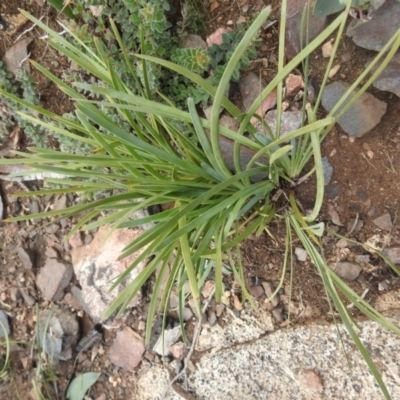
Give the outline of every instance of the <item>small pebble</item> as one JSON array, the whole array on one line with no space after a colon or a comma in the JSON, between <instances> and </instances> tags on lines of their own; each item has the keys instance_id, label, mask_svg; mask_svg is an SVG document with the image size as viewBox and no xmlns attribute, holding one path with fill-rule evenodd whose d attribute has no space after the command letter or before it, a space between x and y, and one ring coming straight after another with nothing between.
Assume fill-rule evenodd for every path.
<instances>
[{"instance_id":1,"label":"small pebble","mask_svg":"<svg viewBox=\"0 0 400 400\"><path fill-rule=\"evenodd\" d=\"M383 280L385 281L379 282L378 286L378 290L381 291L387 290L389 287L389 282L387 280Z\"/></svg>"},{"instance_id":2,"label":"small pebble","mask_svg":"<svg viewBox=\"0 0 400 400\"><path fill-rule=\"evenodd\" d=\"M217 317L215 312L211 312L209 318L209 323L211 327L216 325L217 321Z\"/></svg>"},{"instance_id":3,"label":"small pebble","mask_svg":"<svg viewBox=\"0 0 400 400\"><path fill-rule=\"evenodd\" d=\"M263 290L262 286L256 285L258 286L252 286L249 290L249 294L255 298L258 298L264 295L264 288Z\"/></svg>"},{"instance_id":4,"label":"small pebble","mask_svg":"<svg viewBox=\"0 0 400 400\"><path fill-rule=\"evenodd\" d=\"M32 214L36 214L40 212L39 204L36 200L32 200L29 206L30 210L31 215Z\"/></svg>"},{"instance_id":5,"label":"small pebble","mask_svg":"<svg viewBox=\"0 0 400 400\"><path fill-rule=\"evenodd\" d=\"M218 318L221 317L222 314L225 308L225 305L222 303L218 304L217 303L216 310L216 314Z\"/></svg>"},{"instance_id":6,"label":"small pebble","mask_svg":"<svg viewBox=\"0 0 400 400\"><path fill-rule=\"evenodd\" d=\"M56 224L52 224L52 225L46 227L45 230L47 233L54 234L60 229L60 226Z\"/></svg>"},{"instance_id":7,"label":"small pebble","mask_svg":"<svg viewBox=\"0 0 400 400\"><path fill-rule=\"evenodd\" d=\"M283 322L283 318L282 307L277 307L272 310L272 314L275 319L277 323Z\"/></svg>"},{"instance_id":8,"label":"small pebble","mask_svg":"<svg viewBox=\"0 0 400 400\"><path fill-rule=\"evenodd\" d=\"M377 218L372 221L377 227L383 230L389 231L391 230L393 226L390 214L388 213L386 213Z\"/></svg>"},{"instance_id":9,"label":"small pebble","mask_svg":"<svg viewBox=\"0 0 400 400\"><path fill-rule=\"evenodd\" d=\"M343 261L345 262L339 262L336 266L335 273L341 278L353 281L358 278L362 270L361 266L355 263L349 262Z\"/></svg>"},{"instance_id":10,"label":"small pebble","mask_svg":"<svg viewBox=\"0 0 400 400\"><path fill-rule=\"evenodd\" d=\"M0 328L0 337L5 337L7 334L7 337L10 333L10 328L8 320L8 316L6 312L2 310L0 310L0 323L1 321Z\"/></svg>"},{"instance_id":11,"label":"small pebble","mask_svg":"<svg viewBox=\"0 0 400 400\"><path fill-rule=\"evenodd\" d=\"M307 259L307 254L306 250L302 248L296 247L295 250L295 254L298 260L302 262L305 262Z\"/></svg>"}]
</instances>

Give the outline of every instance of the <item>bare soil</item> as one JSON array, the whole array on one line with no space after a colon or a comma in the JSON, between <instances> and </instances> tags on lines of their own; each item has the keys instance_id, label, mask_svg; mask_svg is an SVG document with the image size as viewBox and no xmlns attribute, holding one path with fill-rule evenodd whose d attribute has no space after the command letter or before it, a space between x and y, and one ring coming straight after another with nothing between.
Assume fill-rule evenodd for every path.
<instances>
[{"instance_id":1,"label":"bare soil","mask_svg":"<svg viewBox=\"0 0 400 400\"><path fill-rule=\"evenodd\" d=\"M337 126L328 135L322 146L323 155L328 156L334 170L332 181L326 189L324 205L319 219L335 232L349 237L361 243L380 231L371 220L387 212L392 216L391 245L398 245L400 233L397 217L400 199L400 159L398 152L400 137L400 98L371 88L369 92L387 103L388 109L380 124L362 139L353 140ZM11 366L8 377L0 385L0 398L35 398L31 381L35 377L39 355L34 353L34 331L37 312L49 308L50 304L42 298L35 285L36 275L45 262L49 239L58 245L60 257L70 261L69 244L63 244L62 239L72 224L71 220L55 234L48 233L43 222L29 221L25 223L3 224L1 228L0 308L8 312L12 320L12 340L19 342L12 345ZM102 341L96 352L83 353L77 361L60 362L52 367L56 375L56 381L52 382L49 375L46 398L65 398L64 392L72 375L88 371L102 371L102 376L89 393L92 399L135 399L135 384L133 375L115 367L108 358L108 349L116 333L105 331ZM290 286L290 270L286 276L281 296L288 298L291 290L293 309L302 309L301 313L291 312L291 325L303 324L319 320L332 321L324 289L317 272L311 263L295 261L293 271L293 287ZM278 282L282 272L285 227L272 223L269 236L266 232L258 238L254 237L244 242L241 247L249 290L264 281ZM248 19L263 7L272 4L273 18L278 19L280 1L249 0L242 2L221 1L217 9L205 17L206 27L211 32L220 26L230 26L242 16ZM358 279L349 284L359 295L367 290L365 299L373 305L382 292L378 288L379 283L387 280L388 291L400 288L400 279L377 257L372 255ZM342 66L335 79L353 82L363 69L370 52L355 46L347 36L343 36L336 61ZM73 109L73 105L65 95L33 69L32 74L38 83L43 106L60 115ZM18 13L18 7L27 10L37 17L44 16L44 20L54 29L59 29L56 20L58 13L47 4L42 7L30 0L3 0L0 5L0 14ZM20 184L1 181L1 192L7 216L30 213L32 199L15 199L10 196L17 191L34 189L40 182L33 183L24 188ZM61 76L63 70L69 68L69 63L41 40L34 40L30 48L31 58L39 62L56 75ZM262 34L262 43L257 57L269 59L269 64L261 72L266 84L275 75L279 28L276 24ZM311 209L315 198L315 182L311 179L296 188L296 194L304 209ZM320 81L327 65L327 61L318 50L311 58L311 74L316 81ZM141 334L145 333L139 322L145 319L146 304L149 298L145 295L142 308L135 310L125 323ZM71 309L77 314L83 335L92 328L93 324L83 311L62 300L60 305ZM28 249L35 255L33 268L29 271L23 267L17 254L18 247ZM328 260L338 260L337 238L327 235L324 249ZM12 44L18 34L31 25L28 23L12 36L0 33L0 58ZM352 246L347 253L347 259L352 260L358 255L369 254L360 246ZM56 202L57 197L42 199L35 198L42 210ZM145 356L141 366L161 361L149 351ZM277 322L277 326L287 326L288 302L283 301L283 322ZM343 226L333 224L331 214L332 207L337 213ZM23 136L18 147L25 150L30 142ZM355 218L364 224L360 229L352 229ZM255 71L260 71L260 62L255 61L250 68ZM35 29L27 34L36 39L41 33ZM216 310L216 303L211 303L208 315ZM245 5L250 5L248 13L242 11ZM51 142L50 146L57 146L57 142ZM193 325L188 324L191 333Z\"/></svg>"}]
</instances>

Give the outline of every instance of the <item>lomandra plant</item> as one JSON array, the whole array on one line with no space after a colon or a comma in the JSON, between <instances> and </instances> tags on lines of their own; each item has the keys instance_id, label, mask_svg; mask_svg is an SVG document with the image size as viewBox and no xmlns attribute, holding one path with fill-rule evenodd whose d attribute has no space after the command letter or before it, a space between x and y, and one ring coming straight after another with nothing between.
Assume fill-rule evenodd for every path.
<instances>
[{"instance_id":1,"label":"lomandra plant","mask_svg":"<svg viewBox=\"0 0 400 400\"><path fill-rule=\"evenodd\" d=\"M286 228L286 246L281 282L291 260L292 235L296 234L311 258L323 282L330 304L340 317L369 366L386 398L391 398L379 373L357 334L357 328L346 305L348 300L370 318L398 334L400 330L375 310L333 273L324 260L320 238L324 230L323 223L315 224L322 204L324 188L320 144L335 122L367 88L387 64L400 45L399 31L387 44L325 119L318 119L317 113L320 97L314 106L304 104L303 126L283 138L278 136L283 82L288 74L301 63L307 64L308 56L336 31L337 38L321 89L322 93L347 18L349 6L315 39L311 42L288 64L284 65L284 44L286 1L283 1L277 74L245 115L225 97L227 87L240 59L271 12L270 7L264 9L249 28L231 56L217 88L193 72L168 61L143 54L134 55L138 60L171 69L202 87L214 99L210 122L199 117L192 99L188 99L188 112L177 109L165 97L165 103L155 102L148 84L141 85L114 21L110 23L126 64L138 86L140 95L136 95L116 74L101 41L95 38L96 50L89 48L70 32L73 42L67 40L27 13L22 13L49 34L49 44L99 80L101 85L75 84L78 89L83 89L102 97L101 101L87 98L35 62L31 63L71 98L76 104L76 120L64 118L0 90L2 95L54 121L54 125L26 114L20 114L27 119L91 147L92 151L82 155L32 147L29 153L16 153L20 158L1 161L8 164L24 163L38 172L61 174L63 179L47 179L62 188L17 194L23 196L84 192L112 191L112 195L66 209L19 217L12 220L54 217L61 219L81 213L85 215L70 232L68 237L81 229L91 229L111 222L115 229L136 227L146 223L155 224L122 251L121 259L139 250L143 253L110 286L111 291L135 268L145 260L150 260L137 277L118 297L106 313L104 319L116 312L121 315L132 299L150 277L155 274L154 291L149 308L146 341L150 340L151 324L157 312L162 311L175 285L178 290L181 308L190 295L200 315L201 289L209 273L214 272L216 301L220 303L223 292L223 268L230 269L241 288L243 300L250 299L244 283L239 244L252 233L261 234L272 220L284 221ZM303 215L297 207L293 190L287 193L289 204L278 212L272 199L275 190L283 179L295 187L305 164L313 159L317 185L315 206L310 215ZM263 123L270 136L256 130L250 122L260 104L274 89L278 89L278 129L274 133ZM140 208L169 203L174 205L157 214L133 221L128 218ZM237 133L219 125L220 107L241 123ZM228 165L221 151L221 137L234 142L233 163ZM105 106L118 111L130 128L123 129L103 112ZM377 70L353 97L352 92L381 60ZM245 147L251 159L243 165L240 155Z\"/></svg>"}]
</instances>

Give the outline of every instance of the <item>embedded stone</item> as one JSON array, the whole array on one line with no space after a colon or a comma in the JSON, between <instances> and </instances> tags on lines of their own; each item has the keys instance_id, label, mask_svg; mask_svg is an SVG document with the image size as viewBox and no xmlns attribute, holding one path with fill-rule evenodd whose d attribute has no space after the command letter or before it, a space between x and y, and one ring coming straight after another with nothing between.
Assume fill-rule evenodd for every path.
<instances>
[{"instance_id":1,"label":"embedded stone","mask_svg":"<svg viewBox=\"0 0 400 400\"><path fill-rule=\"evenodd\" d=\"M338 121L338 123L343 130L344 131L351 136L358 138L362 137L372 130L376 126L380 123L381 119L386 112L387 107L386 103L377 99L369 93L364 92L350 108L342 115ZM327 111L331 111L349 88L351 84L341 81L336 81L326 86L322 96L322 105ZM354 90L340 108L342 108L355 96L356 92Z\"/></svg>"}]
</instances>

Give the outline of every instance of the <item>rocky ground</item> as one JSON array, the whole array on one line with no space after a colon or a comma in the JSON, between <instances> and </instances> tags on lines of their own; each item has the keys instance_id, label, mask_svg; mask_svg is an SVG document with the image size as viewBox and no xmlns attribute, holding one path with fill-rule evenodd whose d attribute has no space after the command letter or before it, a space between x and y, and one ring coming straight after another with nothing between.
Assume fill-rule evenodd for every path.
<instances>
[{"instance_id":1,"label":"rocky ground","mask_svg":"<svg viewBox=\"0 0 400 400\"><path fill-rule=\"evenodd\" d=\"M217 305L213 299L213 281L211 276L203 291L205 311L200 325L189 302L183 309L187 340L182 339L177 317L178 298L173 294L170 301L164 343L160 338L162 318L155 322L150 346L144 346L146 313L151 295L152 282L132 301L130 311L120 320L100 321L100 316L118 293L107 294L110 280L124 270L131 260L118 261L119 251L141 231L129 230L110 233L107 227L77 234L65 241L65 236L79 217L1 224L0 319L11 338L11 359L7 375L0 382L1 397L38 399L32 383L36 379L45 398L65 398L66 389L73 376L89 371L102 373L88 395L93 399L136 399L159 398L167 391L168 381L181 371L186 359L189 378L175 383L166 398L266 398L282 398L282 379L274 380L283 371L293 384L287 393L300 393L297 398L343 398L340 393L348 393L347 398L377 398L379 392L363 392L365 382L374 387L368 372L361 372L351 389L347 374L337 376L342 385L330 380L329 357L339 357L340 346L321 281L302 248L296 247L293 284L287 279L278 295L268 302L280 278L283 253L284 232L279 225L271 225L274 239L267 234L251 238L241 246L249 292L255 297L256 310L242 303L236 283L227 278L223 302ZM400 158L397 153L400 136L400 59L398 53L385 72L342 118L323 143L326 195L321 219L333 231L379 249L396 264L400 264L400 234L398 222ZM367 22L352 21L342 39L322 102L321 115L330 110L345 89L357 78L367 62L393 34L400 17L400 2L388 0ZM327 259L335 270L352 288L380 311L389 312L400 308L399 279L384 262L365 247L327 235L324 242ZM209 2L210 30L233 27L239 22L249 19L267 3L273 5L273 18L264 27L257 59L233 88L234 96L244 111L260 93L260 76L266 86L276 73L279 1L268 2L252 0L236 4L220 1ZM31 25L18 16L15 1L5 1L0 6L1 19L7 22L7 29L0 32L0 56L11 65L29 54L58 75L70 65L44 45L37 30L26 31ZM5 216L16 216L69 207L80 201L79 196L11 197L16 192L35 190L43 185L42 179L11 180L7 175L14 170L0 166L2 203ZM299 114L304 82L298 69L285 82L285 109L281 131L290 132L300 125ZM365 337L375 351L374 355L391 387L397 376L398 362L381 349L382 339L395 351L399 339L379 332L381 342ZM73 108L52 84L32 70L39 85L43 105L61 114ZM297 28L299 24L301 1L289 1L287 58L291 59L298 50ZM316 94L324 72L332 42L312 54L310 72ZM25 149L30 142L16 125L1 148L1 157L9 157L13 149ZM41 1L17 3L37 16L43 16L55 30L57 13ZM316 184L310 180L298 187L297 194L304 209L312 208ZM276 99L273 95L260 107L268 123L274 125ZM325 348L319 353L311 344L313 338L325 337ZM253 376L266 370L266 359L271 367L268 372L271 387L262 379ZM316 17L312 26L316 34L328 21ZM231 153L230 142L223 142L227 164ZM44 346L50 350L54 360L38 351ZM224 115L221 123L232 126L233 121ZM237 360L243 368L237 369L227 362ZM367 322L364 330L376 332L376 328ZM217 395L210 391L211 386L221 388ZM354 347L346 340L346 346L353 355ZM345 361L340 358L336 368L344 367ZM342 391L333 393L334 382ZM269 355L261 354L267 346ZM285 356L285 363L276 365ZM311 362L306 355L314 354Z\"/></svg>"}]
</instances>

